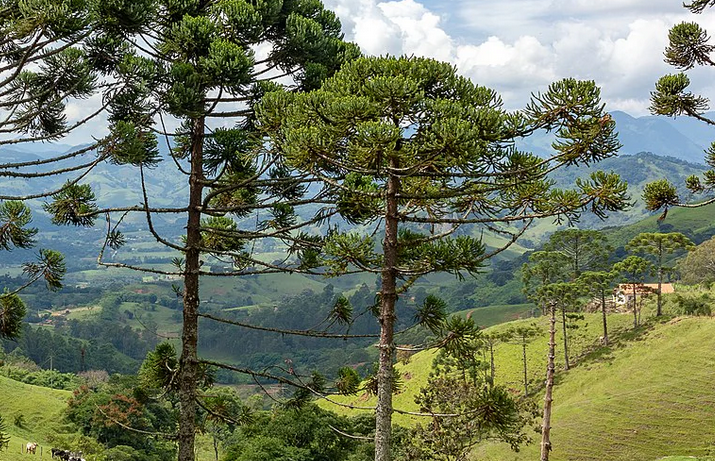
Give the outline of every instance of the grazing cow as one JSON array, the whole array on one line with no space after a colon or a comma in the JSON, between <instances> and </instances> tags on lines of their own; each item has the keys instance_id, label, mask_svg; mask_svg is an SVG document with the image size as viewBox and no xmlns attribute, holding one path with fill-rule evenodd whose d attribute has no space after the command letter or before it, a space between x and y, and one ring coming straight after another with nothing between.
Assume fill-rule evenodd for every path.
<instances>
[{"instance_id":1,"label":"grazing cow","mask_svg":"<svg viewBox=\"0 0 715 461\"><path fill-rule=\"evenodd\" d=\"M51 451L51 457L54 458L56 457L63 461L69 461L70 457L70 451L56 448L52 448Z\"/></svg>"},{"instance_id":2,"label":"grazing cow","mask_svg":"<svg viewBox=\"0 0 715 461\"><path fill-rule=\"evenodd\" d=\"M26 445L26 452L29 454L36 454L37 444L38 443L32 442L28 442Z\"/></svg>"}]
</instances>

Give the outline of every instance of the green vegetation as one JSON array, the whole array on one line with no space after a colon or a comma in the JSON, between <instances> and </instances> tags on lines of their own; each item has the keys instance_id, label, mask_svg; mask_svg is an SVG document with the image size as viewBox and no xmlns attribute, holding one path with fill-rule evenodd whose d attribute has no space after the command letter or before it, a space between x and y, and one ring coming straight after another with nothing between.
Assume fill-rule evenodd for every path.
<instances>
[{"instance_id":1,"label":"green vegetation","mask_svg":"<svg viewBox=\"0 0 715 461\"><path fill-rule=\"evenodd\" d=\"M715 122L703 114L709 109L709 99L688 91L690 80L684 72L696 66L715 66L709 56L714 48L709 42L710 38L705 30L695 22L682 22L672 27L669 32L669 44L664 52L666 62L679 69L679 73L662 76L655 85L655 91L651 92L651 113L674 117L684 115L694 118L711 125ZM643 197L649 210L664 210L663 219L671 206L692 206L701 207L715 202L715 198L706 196L697 203L686 203L689 199L681 199L675 186L667 179L661 179L647 185L644 190ZM715 189L715 140L705 152L705 163L711 168L704 172L702 176L692 175L686 179L685 184L689 192L697 194L711 194ZM691 12L698 14L714 6L713 2L706 0L696 0L682 5Z\"/></svg>"},{"instance_id":2,"label":"green vegetation","mask_svg":"<svg viewBox=\"0 0 715 461\"><path fill-rule=\"evenodd\" d=\"M715 430L701 422L713 419L715 391L710 384L713 364L715 360L715 320L708 318L677 318L670 321L648 325L637 334L619 336L612 349L598 349L571 372L562 374L554 391L553 436L553 460L653 460L669 454L710 455ZM517 456L500 447L491 446L478 451L479 459L496 461L536 459L538 447L530 446Z\"/></svg>"},{"instance_id":3,"label":"green vegetation","mask_svg":"<svg viewBox=\"0 0 715 461\"><path fill-rule=\"evenodd\" d=\"M72 393L68 391L54 390L22 383L0 375L0 413L3 417L7 431L10 436L10 445L8 450L1 453L3 461L27 461L27 455L20 455L20 446L30 441L37 442L43 448L43 452L46 457L51 447L51 442L58 433L63 431L62 423L63 413L67 405L67 401ZM15 417L22 415L22 428L13 424ZM38 446L38 456L40 451Z\"/></svg>"},{"instance_id":4,"label":"green vegetation","mask_svg":"<svg viewBox=\"0 0 715 461\"><path fill-rule=\"evenodd\" d=\"M492 305L474 309L470 309L456 312L452 315L459 315L465 317L469 317L473 319L476 325L485 328L519 319L534 317L536 307L534 304L526 303L525 304L505 305Z\"/></svg>"}]
</instances>

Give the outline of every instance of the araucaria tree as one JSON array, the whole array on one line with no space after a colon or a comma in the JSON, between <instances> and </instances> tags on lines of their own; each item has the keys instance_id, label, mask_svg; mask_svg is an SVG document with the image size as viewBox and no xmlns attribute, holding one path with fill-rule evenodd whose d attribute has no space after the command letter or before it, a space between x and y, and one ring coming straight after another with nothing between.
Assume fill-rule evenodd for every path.
<instances>
[{"instance_id":1,"label":"araucaria tree","mask_svg":"<svg viewBox=\"0 0 715 461\"><path fill-rule=\"evenodd\" d=\"M529 256L529 262L523 265L522 271L524 290L529 298L540 306L544 314L549 316L549 347L548 351L542 426L541 455L541 461L548 461L549 454L552 449L550 435L551 413L553 398L553 389L555 372L556 322L556 312L560 307L563 311L575 305L581 289L578 283L568 282L569 267L567 263L568 258L559 252L537 251Z\"/></svg>"},{"instance_id":2,"label":"araucaria tree","mask_svg":"<svg viewBox=\"0 0 715 461\"><path fill-rule=\"evenodd\" d=\"M544 246L544 250L557 252L565 256L568 260L571 271L570 279L574 280L580 276L583 271L603 269L606 264L612 248L608 244L605 237L600 231L574 228L569 228L562 230L556 231L549 237L549 241Z\"/></svg>"},{"instance_id":3,"label":"araucaria tree","mask_svg":"<svg viewBox=\"0 0 715 461\"><path fill-rule=\"evenodd\" d=\"M651 255L655 258L655 268L657 272L658 281L657 300L657 316L662 316L662 284L664 272L671 270L663 266L663 257L668 254L671 254L677 250L692 250L695 246L690 239L681 233L674 232L672 233L642 233L633 238L627 245L627 249L633 252L639 252Z\"/></svg>"},{"instance_id":4,"label":"araucaria tree","mask_svg":"<svg viewBox=\"0 0 715 461\"><path fill-rule=\"evenodd\" d=\"M16 145L21 143L54 141L87 122L95 113L84 119L68 122L66 112L66 103L88 97L97 90L96 73L93 68L89 40L94 25L90 3L82 0L31 1L3 0L0 5L0 110L3 114L0 120L0 147ZM53 250L39 249L37 261L23 265L29 281L13 290L0 293L0 338L12 338L18 336L26 308L18 294L31 283L44 277L49 289L58 289L64 272L64 263L61 255ZM9 251L15 248L32 248L37 229L28 227L32 219L29 207L20 201L49 195L54 191L24 196L14 195L5 186L0 192L0 251ZM82 155L82 150L61 157L23 161L0 162L0 180L6 184L18 181L34 180L80 170L97 161L73 167L60 162Z\"/></svg>"},{"instance_id":5,"label":"araucaria tree","mask_svg":"<svg viewBox=\"0 0 715 461\"><path fill-rule=\"evenodd\" d=\"M216 0L202 1L140 0L136 1L97 2L95 45L104 51L93 64L113 79L127 83L114 93L108 108L109 135L100 142L99 153L115 164L133 166L141 180L141 205L129 204L125 207L103 208L87 185L67 185L46 207L58 224L93 225L97 216L106 216L107 236L98 261L102 264L182 277L183 308L182 345L177 376L180 406L179 461L193 461L199 360L197 355L200 275L217 275L201 269L201 256L212 255L233 263L236 270L220 276L289 270L288 265L263 264L246 249L247 240L268 236L282 240L295 249L301 245L291 233L300 227L293 206L320 198L301 199L308 190L306 177L294 177L277 156L258 154L261 144L253 128L253 106L265 91L279 88L282 81L293 89L309 90L358 53L356 46L343 42L338 19L318 1L268 1ZM104 248L119 249L124 242L121 225L127 213L143 216L154 239L179 253L173 271L103 260ZM175 164L179 183L189 185L185 205L172 208L154 206L144 181L144 172L162 160L158 147L159 139L172 149L166 161ZM154 223L161 213L186 218L185 232L181 240L158 232ZM240 230L235 220L262 209L255 227Z\"/></svg>"},{"instance_id":6,"label":"araucaria tree","mask_svg":"<svg viewBox=\"0 0 715 461\"><path fill-rule=\"evenodd\" d=\"M592 83L567 79L551 85L546 93L536 96L523 112L508 113L496 93L457 75L453 67L427 58L362 58L347 64L318 90L306 94L270 93L264 97L258 117L274 148L284 153L287 165L321 178L346 221L374 226L374 232L365 234L333 232L322 244L322 262L331 276L358 269L380 275L379 306L380 339L375 444L375 461L390 461L395 310L395 302L419 277L432 272L445 272L460 276L478 271L490 257L511 244L534 219L552 216L573 218L586 207L601 215L626 205L625 187L617 175L598 172L577 184L574 190L556 190L546 174L561 166L589 163L614 155L619 145L615 137L614 126L599 100L599 89ZM554 130L558 139L553 156L545 159L516 149L513 142L539 129ZM477 236L449 236L464 223L477 224L506 236L502 247L488 250ZM374 235L382 236L379 245Z\"/></svg>"},{"instance_id":7,"label":"araucaria tree","mask_svg":"<svg viewBox=\"0 0 715 461\"><path fill-rule=\"evenodd\" d=\"M569 270L564 281L575 282L584 270L595 270L605 266L611 249L602 233L595 230L584 230L573 228L553 232L543 250L560 254L568 263ZM568 352L568 332L567 317L573 317L577 314L567 314L566 310L567 304L561 304L562 329L564 346L565 370L570 368Z\"/></svg>"},{"instance_id":8,"label":"araucaria tree","mask_svg":"<svg viewBox=\"0 0 715 461\"><path fill-rule=\"evenodd\" d=\"M715 66L715 62L710 57L715 48L710 42L710 38L705 30L695 22L683 22L672 27L669 33L669 44L665 51L665 62L679 69L681 73L666 75L660 78L651 94L650 112L656 115L663 115L675 117L685 115L701 121L711 126L715 126L715 120L707 117L706 113L709 109L709 102L706 97L695 94L688 90L691 81L684 72L698 66ZM676 187L665 178L647 185L643 193L647 209L654 210L664 209L663 217L666 216L668 208L672 206L695 207L703 206L715 202L715 196L693 203L680 197ZM709 193L715 190L715 140L705 152L705 162L711 167L702 177L694 176L687 178L685 186L693 193ZM682 4L693 13L699 14L715 5L711 0L692 0L691 2Z\"/></svg>"},{"instance_id":9,"label":"araucaria tree","mask_svg":"<svg viewBox=\"0 0 715 461\"><path fill-rule=\"evenodd\" d=\"M602 341L605 346L609 344L607 317L607 306L606 297L611 294L614 283L619 275L617 271L612 270L610 271L587 271L582 273L578 279L578 281L585 290L591 295L596 297L600 303L602 315L603 335Z\"/></svg>"},{"instance_id":10,"label":"araucaria tree","mask_svg":"<svg viewBox=\"0 0 715 461\"><path fill-rule=\"evenodd\" d=\"M522 347L522 358L524 387L524 395L528 397L529 393L528 385L529 381L528 377L527 356L527 348L528 344L540 336L543 332L541 328L534 323L527 325L522 325L510 328L504 333L503 337L505 341L517 344Z\"/></svg>"},{"instance_id":11,"label":"araucaria tree","mask_svg":"<svg viewBox=\"0 0 715 461\"><path fill-rule=\"evenodd\" d=\"M483 371L480 349L487 346L478 335L474 340L464 342L457 347L446 347L439 351L433 362L433 369L426 385L414 399L423 413L432 414L428 423L418 425L410 431L410 439L403 459L418 461L463 461L467 459L474 446L485 440L493 440L508 443L513 450L518 450L520 445L528 440L525 429L533 419L532 401L514 396L504 385L496 385Z\"/></svg>"}]
</instances>

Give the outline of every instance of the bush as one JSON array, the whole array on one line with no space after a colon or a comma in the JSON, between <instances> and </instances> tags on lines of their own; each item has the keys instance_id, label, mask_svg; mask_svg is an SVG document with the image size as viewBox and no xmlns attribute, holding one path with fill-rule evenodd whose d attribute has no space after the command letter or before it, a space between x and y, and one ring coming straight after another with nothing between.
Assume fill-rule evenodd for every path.
<instances>
[{"instance_id":1,"label":"bush","mask_svg":"<svg viewBox=\"0 0 715 461\"><path fill-rule=\"evenodd\" d=\"M704 294L697 298L686 297L679 295L676 296L676 302L681 313L687 315L706 316L710 316L712 312L711 309L712 299L708 294Z\"/></svg>"}]
</instances>

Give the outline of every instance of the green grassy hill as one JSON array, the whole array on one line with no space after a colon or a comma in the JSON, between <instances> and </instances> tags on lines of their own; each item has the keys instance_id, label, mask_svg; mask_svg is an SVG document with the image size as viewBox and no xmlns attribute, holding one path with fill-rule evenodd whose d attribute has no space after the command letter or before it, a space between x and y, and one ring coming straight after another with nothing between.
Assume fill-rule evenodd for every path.
<instances>
[{"instance_id":1,"label":"green grassy hill","mask_svg":"<svg viewBox=\"0 0 715 461\"><path fill-rule=\"evenodd\" d=\"M614 314L608 317L615 343L610 349L597 346L600 328L597 314L587 314L585 324L574 335L571 357L578 358L578 364L566 373L562 369L563 359L559 342L557 346L557 384L554 391L552 438L554 448L551 459L555 461L606 460L651 461L669 456L680 456L671 460L692 459L681 456L693 456L703 460L715 453L715 388L712 378L715 374L715 318L677 318L660 323L652 323L633 333L630 314ZM415 411L414 394L425 383L433 355L428 352L414 355L408 365L398 365L407 389L395 397L395 408ZM519 345L501 344L496 349L497 380L519 391L522 386L519 374L521 365ZM540 434L534 432L532 444L514 454L506 445L486 444L474 452L472 460L489 461L538 460ZM542 383L545 367L546 338L542 337L530 345L528 351L529 373L536 383ZM374 405L374 398L360 395L340 402L362 407ZM396 414L395 421L401 424L414 424L415 418ZM355 411L331 405L331 409L343 413ZM545 329L547 322L542 318L536 321ZM493 327L499 331L510 324ZM536 399L541 405L541 395Z\"/></svg>"},{"instance_id":2,"label":"green grassy hill","mask_svg":"<svg viewBox=\"0 0 715 461\"><path fill-rule=\"evenodd\" d=\"M715 415L715 389L712 378L715 367L715 318L676 318L666 323L658 324L632 341L621 341L618 347L593 360L588 360L569 373L562 373L554 392L553 435L553 460L654 460L667 455L707 456L715 452L715 427L711 423ZM538 445L534 444L516 455L503 446L487 446L476 452L478 460L525 460L538 458Z\"/></svg>"},{"instance_id":3,"label":"green grassy hill","mask_svg":"<svg viewBox=\"0 0 715 461\"><path fill-rule=\"evenodd\" d=\"M42 447L43 459L50 459L50 447L49 441L50 437L56 432L61 424L62 413L72 392L51 389L25 384L0 376L0 414L11 437L9 449L1 452L0 457L3 461L28 461L28 459L38 459ZM37 457L21 454L20 449L29 441L38 442ZM17 427L14 422L17 415L22 415L24 420L23 427Z\"/></svg>"},{"instance_id":4,"label":"green grassy hill","mask_svg":"<svg viewBox=\"0 0 715 461\"><path fill-rule=\"evenodd\" d=\"M715 213L715 203L701 208L673 208L669 210L665 219L660 221L661 214L651 216L633 224L621 227L604 228L603 231L615 247L623 246L635 236L644 232L680 232L686 235L696 243L700 243L715 235L715 223L712 218Z\"/></svg>"}]
</instances>

